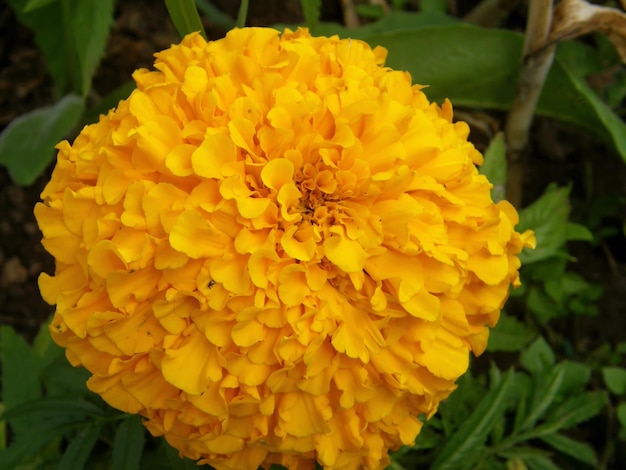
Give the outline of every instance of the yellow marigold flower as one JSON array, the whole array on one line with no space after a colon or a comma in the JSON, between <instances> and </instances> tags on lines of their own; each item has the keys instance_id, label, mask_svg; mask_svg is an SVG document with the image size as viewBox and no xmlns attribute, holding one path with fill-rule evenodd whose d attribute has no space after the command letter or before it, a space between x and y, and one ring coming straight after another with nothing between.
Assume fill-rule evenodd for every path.
<instances>
[{"instance_id":1,"label":"yellow marigold flower","mask_svg":"<svg viewBox=\"0 0 626 470\"><path fill-rule=\"evenodd\" d=\"M141 414L152 435L162 435L185 456L222 469L252 469L278 462L290 468L310 468L315 461L327 469L383 468L388 462L387 450L412 443L422 427L418 415L432 416L468 366L469 351L479 355L485 349L489 326L495 325L511 284L519 284L517 253L533 243L532 233L516 233L517 213L508 202L492 203L489 182L476 171L483 157L467 140L468 125L452 122L452 105L430 103L408 74L383 67L386 51L355 40L310 36L306 29L281 33L273 29L247 28L232 30L224 39L208 43L195 33L156 56L155 71L139 70L133 75L138 88L97 123L84 128L73 144L60 142L56 168L35 210L45 247L56 259L56 275L40 275L42 297L57 307L50 331L73 365L90 370L89 388L121 411Z\"/></svg>"}]
</instances>

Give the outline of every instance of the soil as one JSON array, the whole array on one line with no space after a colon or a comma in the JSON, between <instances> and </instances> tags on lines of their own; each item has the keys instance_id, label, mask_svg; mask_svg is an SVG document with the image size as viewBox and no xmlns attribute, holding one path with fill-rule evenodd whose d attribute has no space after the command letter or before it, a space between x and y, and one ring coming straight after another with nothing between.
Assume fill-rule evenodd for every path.
<instances>
[{"instance_id":1,"label":"soil","mask_svg":"<svg viewBox=\"0 0 626 470\"><path fill-rule=\"evenodd\" d=\"M51 169L30 187L20 187L13 184L4 168L0 168L0 310L0 324L11 325L30 340L48 319L54 310L39 297L37 278L41 271L53 273L53 261L40 244L40 235L32 211ZM626 198L626 167L613 151L586 133L545 119L538 119L535 125L526 175L525 203L529 203L539 196L550 182L573 185L572 195L578 214L592 215L594 209L585 202L605 197L613 201ZM94 80L94 92L101 97L128 81L133 69L151 66L154 53L179 40L167 15L164 3L151 0L117 1L114 22L106 51ZM30 31L19 23L4 1L0 8L0 130L19 115L52 102L52 84ZM624 220L618 211L605 217L602 226L615 226L615 234L598 246L580 243L571 246L578 261L574 266L589 281L604 286L604 294L599 304L600 315L584 322L586 348L592 349L607 340L614 344L625 339L623 335L626 308L622 299L626 288L626 247L622 225ZM248 23L252 25L269 25L279 23L294 23L303 20L298 0L285 1L273 0L252 3ZM323 1L323 19L341 22L341 1ZM503 114L478 115L478 122L488 123L489 132L502 128ZM227 0L214 0L213 4L235 18L238 3ZM205 28L210 39L220 38L225 32L205 19ZM484 148L485 135L479 126L471 129L478 148ZM458 11L467 10L467 2L452 2Z\"/></svg>"}]
</instances>

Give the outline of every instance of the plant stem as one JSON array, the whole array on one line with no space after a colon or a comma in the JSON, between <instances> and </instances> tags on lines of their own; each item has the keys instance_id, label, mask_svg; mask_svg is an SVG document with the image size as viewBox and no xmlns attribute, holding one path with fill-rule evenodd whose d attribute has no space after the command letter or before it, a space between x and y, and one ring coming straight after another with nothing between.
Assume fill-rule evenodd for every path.
<instances>
[{"instance_id":1,"label":"plant stem","mask_svg":"<svg viewBox=\"0 0 626 470\"><path fill-rule=\"evenodd\" d=\"M359 20L358 16L355 11L354 5L352 0L341 0L342 10L343 11L344 23L347 28L355 28L359 26Z\"/></svg>"},{"instance_id":2,"label":"plant stem","mask_svg":"<svg viewBox=\"0 0 626 470\"><path fill-rule=\"evenodd\" d=\"M509 164L507 183L507 199L517 207L521 206L522 198L523 172L523 152L528 142L529 133L538 100L553 60L556 48L555 44L544 46L549 35L552 22L552 0L530 0L529 11L523 53L523 62L520 73L517 92L508 116L505 131Z\"/></svg>"},{"instance_id":3,"label":"plant stem","mask_svg":"<svg viewBox=\"0 0 626 470\"><path fill-rule=\"evenodd\" d=\"M236 25L239 29L245 27L247 17L249 2L249 0L241 0L241 2L237 18Z\"/></svg>"}]
</instances>

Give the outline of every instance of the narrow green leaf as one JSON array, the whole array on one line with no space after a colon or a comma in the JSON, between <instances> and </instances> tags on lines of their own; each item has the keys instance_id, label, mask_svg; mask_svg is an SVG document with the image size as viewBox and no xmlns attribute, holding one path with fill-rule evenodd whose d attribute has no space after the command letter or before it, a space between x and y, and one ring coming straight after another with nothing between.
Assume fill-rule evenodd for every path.
<instances>
[{"instance_id":1,"label":"narrow green leaf","mask_svg":"<svg viewBox=\"0 0 626 470\"><path fill-rule=\"evenodd\" d=\"M244 28L246 24L249 4L249 0L240 0L240 4L236 22L236 27L240 28Z\"/></svg>"},{"instance_id":2,"label":"narrow green leaf","mask_svg":"<svg viewBox=\"0 0 626 470\"><path fill-rule=\"evenodd\" d=\"M529 456L523 460L529 470L563 470L555 464L549 457L537 455L538 456Z\"/></svg>"},{"instance_id":3,"label":"narrow green leaf","mask_svg":"<svg viewBox=\"0 0 626 470\"><path fill-rule=\"evenodd\" d=\"M236 24L234 19L216 7L207 0L196 0L195 2L198 10L214 24L221 28L222 30L227 31L234 28Z\"/></svg>"},{"instance_id":4,"label":"narrow green leaf","mask_svg":"<svg viewBox=\"0 0 626 470\"><path fill-rule=\"evenodd\" d=\"M179 35L182 37L194 32L199 32L206 39L207 36L200 18L198 12L197 8L193 0L165 0L165 3L172 21Z\"/></svg>"},{"instance_id":5,"label":"narrow green leaf","mask_svg":"<svg viewBox=\"0 0 626 470\"><path fill-rule=\"evenodd\" d=\"M3 414L2 418L10 420L21 417L28 417L38 420L40 425L44 422L57 421L61 423L80 421L87 417L100 416L103 414L102 409L92 403L85 401L73 399L55 398L40 398L26 402L23 402L16 406L9 409Z\"/></svg>"},{"instance_id":6,"label":"narrow green leaf","mask_svg":"<svg viewBox=\"0 0 626 470\"><path fill-rule=\"evenodd\" d=\"M515 410L515 415L513 423L513 428L518 430L527 413L527 408L530 401L529 398L532 392L533 385L529 376L525 374L517 374L515 378L514 391L516 392L513 397L516 405Z\"/></svg>"},{"instance_id":7,"label":"narrow green leaf","mask_svg":"<svg viewBox=\"0 0 626 470\"><path fill-rule=\"evenodd\" d=\"M4 449L0 450L0 468L7 469L13 469L17 467L21 459L26 456L29 449L26 445L19 447L13 444L8 447ZM32 447L30 450L33 451Z\"/></svg>"},{"instance_id":8,"label":"narrow green leaf","mask_svg":"<svg viewBox=\"0 0 626 470\"><path fill-rule=\"evenodd\" d=\"M45 6L57 0L29 0L24 6L22 10L23 13L27 13L29 12Z\"/></svg>"},{"instance_id":9,"label":"narrow green leaf","mask_svg":"<svg viewBox=\"0 0 626 470\"><path fill-rule=\"evenodd\" d=\"M31 456L39 451L43 447L56 439L60 438L70 431L78 429L92 422L94 417L103 413L98 407L89 403L75 400L46 399L46 398L24 403L6 412L3 417L13 423L14 419L25 417L33 420L35 424L26 433L16 434L15 439L5 451L0 452L0 468L14 468L24 457Z\"/></svg>"},{"instance_id":10,"label":"narrow green leaf","mask_svg":"<svg viewBox=\"0 0 626 470\"><path fill-rule=\"evenodd\" d=\"M496 451L498 456L507 459L518 459L522 461L529 458L540 457L548 457L550 452L532 447L518 445L517 446Z\"/></svg>"},{"instance_id":11,"label":"narrow green leaf","mask_svg":"<svg viewBox=\"0 0 626 470\"><path fill-rule=\"evenodd\" d=\"M588 464L596 469L597 466L597 457L593 448L593 447L586 443L575 440L561 434L551 434L541 438L543 441L555 449L575 459Z\"/></svg>"},{"instance_id":12,"label":"narrow green leaf","mask_svg":"<svg viewBox=\"0 0 626 470\"><path fill-rule=\"evenodd\" d=\"M79 0L74 2L72 13L72 25L74 45L77 53L80 83L81 96L87 96L91 88L92 78L104 53L109 33L113 20L114 0Z\"/></svg>"},{"instance_id":13,"label":"narrow green leaf","mask_svg":"<svg viewBox=\"0 0 626 470\"><path fill-rule=\"evenodd\" d=\"M538 375L554 365L555 361L554 354L546 341L540 337L532 343L530 347L521 353L520 358L520 362L523 367L534 375Z\"/></svg>"},{"instance_id":14,"label":"narrow green leaf","mask_svg":"<svg viewBox=\"0 0 626 470\"><path fill-rule=\"evenodd\" d=\"M482 399L470 417L447 442L441 451L439 456L431 466L431 470L456 469L461 470L471 468L484 449L484 443L486 438L493 426L502 415L506 407L514 375L513 370L509 370L502 378L497 386L491 389L487 395Z\"/></svg>"},{"instance_id":15,"label":"narrow green leaf","mask_svg":"<svg viewBox=\"0 0 626 470\"><path fill-rule=\"evenodd\" d=\"M534 230L537 241L537 248L533 250L527 250L521 253L520 258L523 264L532 263L549 258L558 254L559 250L567 240L568 219L570 212L569 196L570 188L566 187L559 188L554 185L550 185L541 197L520 212L520 222L517 229L521 231L528 229Z\"/></svg>"},{"instance_id":16,"label":"narrow green leaf","mask_svg":"<svg viewBox=\"0 0 626 470\"><path fill-rule=\"evenodd\" d=\"M522 351L535 335L535 333L521 322L510 315L502 314L498 322L497 326L490 331L487 350L491 352L501 351L512 352L517 352Z\"/></svg>"},{"instance_id":17,"label":"narrow green leaf","mask_svg":"<svg viewBox=\"0 0 626 470\"><path fill-rule=\"evenodd\" d=\"M41 397L41 388L38 373L38 359L36 355L23 338L8 326L0 326L0 360L2 364L2 400L6 409L12 409L24 403ZM15 436L28 435L32 428L39 424L35 417L22 416L9 420ZM7 419L6 410L2 419Z\"/></svg>"},{"instance_id":18,"label":"narrow green leaf","mask_svg":"<svg viewBox=\"0 0 626 470\"><path fill-rule=\"evenodd\" d=\"M79 470L83 469L96 442L100 433L100 427L92 423L86 426L71 440L60 461L58 466L58 470Z\"/></svg>"},{"instance_id":19,"label":"narrow green leaf","mask_svg":"<svg viewBox=\"0 0 626 470\"><path fill-rule=\"evenodd\" d=\"M314 28L318 24L321 14L322 0L300 0L300 2L304 17L305 21L305 25L309 28Z\"/></svg>"},{"instance_id":20,"label":"narrow green leaf","mask_svg":"<svg viewBox=\"0 0 626 470\"><path fill-rule=\"evenodd\" d=\"M620 367L608 366L602 368L602 373L604 381L607 387L612 394L619 395L626 395L626 368Z\"/></svg>"},{"instance_id":21,"label":"narrow green leaf","mask_svg":"<svg viewBox=\"0 0 626 470\"><path fill-rule=\"evenodd\" d=\"M605 391L594 391L580 394L572 397L556 407L550 410L545 419L545 423L523 434L520 438L523 440L535 438L540 438L555 433L561 430L568 429L599 414L606 405L607 396Z\"/></svg>"},{"instance_id":22,"label":"narrow green leaf","mask_svg":"<svg viewBox=\"0 0 626 470\"><path fill-rule=\"evenodd\" d=\"M503 134L500 132L492 139L484 154L484 163L479 169L480 173L487 177L493 186L491 192L494 202L499 202L505 198L505 191L507 171L506 146Z\"/></svg>"},{"instance_id":23,"label":"narrow green leaf","mask_svg":"<svg viewBox=\"0 0 626 470\"><path fill-rule=\"evenodd\" d=\"M51 161L54 155L54 146L74 129L79 120L84 108L84 102L81 97L71 94L66 96L54 105L38 109L19 117L11 122L0 136L0 163L6 166L12 179L20 185L31 185Z\"/></svg>"},{"instance_id":24,"label":"narrow green leaf","mask_svg":"<svg viewBox=\"0 0 626 470\"><path fill-rule=\"evenodd\" d=\"M119 425L115 434L112 452L112 464L114 469L118 470L138 470L145 441L144 435L146 431L141 422L141 418L138 414L128 417Z\"/></svg>"},{"instance_id":25,"label":"narrow green leaf","mask_svg":"<svg viewBox=\"0 0 626 470\"><path fill-rule=\"evenodd\" d=\"M564 372L563 368L558 366L552 369L548 375L541 374L537 377L535 386L530 396L531 400L530 405L527 409L527 414L517 430L515 431L521 432L531 428L543 417L546 411L554 401L560 389L563 380Z\"/></svg>"}]
</instances>

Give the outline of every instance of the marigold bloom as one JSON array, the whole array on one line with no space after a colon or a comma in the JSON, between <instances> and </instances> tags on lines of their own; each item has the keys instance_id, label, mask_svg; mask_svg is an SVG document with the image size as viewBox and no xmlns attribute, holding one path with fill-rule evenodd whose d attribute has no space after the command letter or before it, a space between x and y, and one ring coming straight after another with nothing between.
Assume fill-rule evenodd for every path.
<instances>
[{"instance_id":1,"label":"marigold bloom","mask_svg":"<svg viewBox=\"0 0 626 470\"><path fill-rule=\"evenodd\" d=\"M221 469L252 469L278 462L290 468L310 468L315 462L332 469L383 468L388 461L387 450L412 442L422 427L418 415L431 416L467 368L469 352L480 354L485 349L489 326L495 325L511 284L518 285L519 251L533 243L532 233L516 233L517 213L509 203L491 201L489 181L476 170L483 157L467 140L468 125L452 122L452 105L430 103L408 74L383 67L386 51L354 40L310 36L307 30L280 32L262 27L232 30L224 39L208 43L195 33L156 56L155 71L139 70L133 75L138 88L96 124L85 127L73 144L60 142L57 165L35 211L46 248L56 259L56 275L40 275L42 297L57 307L50 331L73 365L86 367L92 374L87 386L117 409L142 415L152 435L162 435L184 455Z\"/></svg>"}]
</instances>

